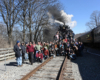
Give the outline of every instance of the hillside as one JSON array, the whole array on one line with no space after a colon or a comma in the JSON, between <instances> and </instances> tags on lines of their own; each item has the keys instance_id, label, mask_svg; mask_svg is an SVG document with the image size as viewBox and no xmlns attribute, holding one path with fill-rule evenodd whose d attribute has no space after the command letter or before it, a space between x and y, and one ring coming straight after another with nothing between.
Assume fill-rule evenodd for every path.
<instances>
[{"instance_id":1,"label":"hillside","mask_svg":"<svg viewBox=\"0 0 100 80\"><path fill-rule=\"evenodd\" d=\"M75 34L75 39L79 37L85 33L78 33L80 34Z\"/></svg>"}]
</instances>

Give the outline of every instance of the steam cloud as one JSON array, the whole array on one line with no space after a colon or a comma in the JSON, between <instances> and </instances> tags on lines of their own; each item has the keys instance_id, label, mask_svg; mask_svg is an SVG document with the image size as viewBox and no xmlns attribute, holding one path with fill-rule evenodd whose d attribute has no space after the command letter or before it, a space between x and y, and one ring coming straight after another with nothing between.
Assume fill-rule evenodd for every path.
<instances>
[{"instance_id":1,"label":"steam cloud","mask_svg":"<svg viewBox=\"0 0 100 80\"><path fill-rule=\"evenodd\" d=\"M69 26L71 29L76 26L77 22L75 21L70 20L72 19L73 15L70 15L65 12L63 11L65 10L61 10L61 11L56 8L58 7L53 6L49 8L49 12L47 13L49 17L49 21L52 23L59 23L60 25L64 25L65 22L65 25L69 25Z\"/></svg>"}]
</instances>

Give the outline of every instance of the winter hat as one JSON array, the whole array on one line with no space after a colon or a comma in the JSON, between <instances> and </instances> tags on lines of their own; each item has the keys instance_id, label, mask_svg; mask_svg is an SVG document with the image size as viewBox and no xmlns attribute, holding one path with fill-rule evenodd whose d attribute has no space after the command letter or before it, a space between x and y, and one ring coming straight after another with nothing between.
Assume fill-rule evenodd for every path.
<instances>
[{"instance_id":1,"label":"winter hat","mask_svg":"<svg viewBox=\"0 0 100 80\"><path fill-rule=\"evenodd\" d=\"M19 41L16 42L17 44L21 42Z\"/></svg>"}]
</instances>

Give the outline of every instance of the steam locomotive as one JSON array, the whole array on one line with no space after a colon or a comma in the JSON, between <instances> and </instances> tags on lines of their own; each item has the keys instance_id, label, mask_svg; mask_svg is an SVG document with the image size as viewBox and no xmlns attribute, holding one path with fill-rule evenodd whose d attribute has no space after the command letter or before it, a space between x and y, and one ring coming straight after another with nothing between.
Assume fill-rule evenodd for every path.
<instances>
[{"instance_id":1,"label":"steam locomotive","mask_svg":"<svg viewBox=\"0 0 100 80\"><path fill-rule=\"evenodd\" d=\"M91 30L77 38L76 40L79 41L83 42L86 46L98 48L100 48L100 26L97 26L97 27Z\"/></svg>"},{"instance_id":2,"label":"steam locomotive","mask_svg":"<svg viewBox=\"0 0 100 80\"><path fill-rule=\"evenodd\" d=\"M74 41L74 35L75 35L73 31L72 31L68 25L62 25L64 26L59 26L59 27L58 31L62 33L60 34L64 37L62 38L65 39L65 35L67 38L68 39L70 40L72 38ZM66 34L67 34L68 35L66 35Z\"/></svg>"}]
</instances>

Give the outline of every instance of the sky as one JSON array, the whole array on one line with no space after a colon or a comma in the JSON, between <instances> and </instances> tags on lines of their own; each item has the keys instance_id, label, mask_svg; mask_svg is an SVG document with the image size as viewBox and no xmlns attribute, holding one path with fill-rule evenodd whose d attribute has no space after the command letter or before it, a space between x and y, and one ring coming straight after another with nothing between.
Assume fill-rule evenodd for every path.
<instances>
[{"instance_id":1,"label":"sky","mask_svg":"<svg viewBox=\"0 0 100 80\"><path fill-rule=\"evenodd\" d=\"M82 33L88 31L88 26L86 26L86 23L90 21L90 15L91 15L93 11L97 10L100 11L100 0L59 0L59 1L61 4L63 8L63 10L61 10L62 13L65 18L68 17L69 17L69 22L71 22L71 27L75 34ZM0 22L2 20L0 17ZM60 21L56 21L54 22L58 22Z\"/></svg>"},{"instance_id":2,"label":"sky","mask_svg":"<svg viewBox=\"0 0 100 80\"><path fill-rule=\"evenodd\" d=\"M86 25L86 23L90 21L90 15L91 15L93 11L97 10L100 11L100 0L59 0L64 9L65 12L70 15L73 15L72 20L72 21L76 21L77 23L75 27L71 29L73 30L75 34L80 33L86 32L88 28Z\"/></svg>"}]
</instances>

